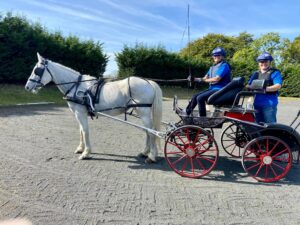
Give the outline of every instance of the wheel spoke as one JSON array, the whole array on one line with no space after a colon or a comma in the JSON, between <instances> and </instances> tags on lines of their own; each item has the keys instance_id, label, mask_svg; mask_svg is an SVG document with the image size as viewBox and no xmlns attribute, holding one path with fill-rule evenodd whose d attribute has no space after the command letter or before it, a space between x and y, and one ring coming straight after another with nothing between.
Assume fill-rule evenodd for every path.
<instances>
[{"instance_id":1,"label":"wheel spoke","mask_svg":"<svg viewBox=\"0 0 300 225\"><path fill-rule=\"evenodd\" d=\"M187 157L186 160L181 170L182 173L184 173L184 171L187 165L188 159Z\"/></svg>"},{"instance_id":2,"label":"wheel spoke","mask_svg":"<svg viewBox=\"0 0 300 225\"><path fill-rule=\"evenodd\" d=\"M272 160L273 159L284 152L288 151L288 149L286 147L285 149L278 153L276 153L276 154L272 156Z\"/></svg>"},{"instance_id":3,"label":"wheel spoke","mask_svg":"<svg viewBox=\"0 0 300 225\"><path fill-rule=\"evenodd\" d=\"M265 172L265 179L269 178L268 177L268 169L269 165L266 165Z\"/></svg>"},{"instance_id":4,"label":"wheel spoke","mask_svg":"<svg viewBox=\"0 0 300 225\"><path fill-rule=\"evenodd\" d=\"M195 139L194 138L194 142L195 144L197 140L199 135L201 132L200 128L197 132Z\"/></svg>"},{"instance_id":5,"label":"wheel spoke","mask_svg":"<svg viewBox=\"0 0 300 225\"><path fill-rule=\"evenodd\" d=\"M174 165L181 161L182 159L187 158L187 155L183 155L183 156L176 160L172 162Z\"/></svg>"},{"instance_id":6,"label":"wheel spoke","mask_svg":"<svg viewBox=\"0 0 300 225\"><path fill-rule=\"evenodd\" d=\"M187 126L186 130L186 134L188 142L188 143L192 143L191 142L189 134L189 130Z\"/></svg>"},{"instance_id":7,"label":"wheel spoke","mask_svg":"<svg viewBox=\"0 0 300 225\"><path fill-rule=\"evenodd\" d=\"M170 155L173 154L185 154L185 153L181 151L179 152L167 152L166 154Z\"/></svg>"},{"instance_id":8,"label":"wheel spoke","mask_svg":"<svg viewBox=\"0 0 300 225\"><path fill-rule=\"evenodd\" d=\"M261 163L259 161L258 163L251 166L252 167L247 168L248 171L252 169L253 168L254 168L260 165Z\"/></svg>"},{"instance_id":9,"label":"wheel spoke","mask_svg":"<svg viewBox=\"0 0 300 225\"><path fill-rule=\"evenodd\" d=\"M178 132L175 133L175 134L184 145L187 143L178 135Z\"/></svg>"},{"instance_id":10,"label":"wheel spoke","mask_svg":"<svg viewBox=\"0 0 300 225\"><path fill-rule=\"evenodd\" d=\"M270 166L271 170L275 176L276 178L278 176L274 169L273 170L272 163Z\"/></svg>"},{"instance_id":11,"label":"wheel spoke","mask_svg":"<svg viewBox=\"0 0 300 225\"><path fill-rule=\"evenodd\" d=\"M260 146L258 141L255 142L257 146L259 149L260 150L261 150L261 146Z\"/></svg>"},{"instance_id":12,"label":"wheel spoke","mask_svg":"<svg viewBox=\"0 0 300 225\"><path fill-rule=\"evenodd\" d=\"M266 151L268 154L269 148L269 138L266 138Z\"/></svg>"},{"instance_id":13,"label":"wheel spoke","mask_svg":"<svg viewBox=\"0 0 300 225\"><path fill-rule=\"evenodd\" d=\"M229 133L231 134L226 134L227 137L233 140L235 139L235 136L232 136L230 135L235 133Z\"/></svg>"},{"instance_id":14,"label":"wheel spoke","mask_svg":"<svg viewBox=\"0 0 300 225\"><path fill-rule=\"evenodd\" d=\"M273 165L277 167L277 168L281 168L279 169L285 170L285 167L283 167L279 165L273 161L272 164Z\"/></svg>"},{"instance_id":15,"label":"wheel spoke","mask_svg":"<svg viewBox=\"0 0 300 225\"><path fill-rule=\"evenodd\" d=\"M204 166L200 160L198 159L200 158L195 158L200 167L205 171L206 171L206 170Z\"/></svg>"},{"instance_id":16,"label":"wheel spoke","mask_svg":"<svg viewBox=\"0 0 300 225\"><path fill-rule=\"evenodd\" d=\"M212 163L212 165L215 161L208 158L204 157L200 155L197 156L197 157L205 160Z\"/></svg>"},{"instance_id":17,"label":"wheel spoke","mask_svg":"<svg viewBox=\"0 0 300 225\"><path fill-rule=\"evenodd\" d=\"M255 157L256 158L251 157L253 158L249 157L244 157L244 161L259 161L259 158L257 158Z\"/></svg>"},{"instance_id":18,"label":"wheel spoke","mask_svg":"<svg viewBox=\"0 0 300 225\"><path fill-rule=\"evenodd\" d=\"M184 149L180 147L180 146L175 143L168 141L168 143L176 147L183 152L184 152Z\"/></svg>"},{"instance_id":19,"label":"wheel spoke","mask_svg":"<svg viewBox=\"0 0 300 225\"><path fill-rule=\"evenodd\" d=\"M194 159L190 158L190 161L192 169L193 174L195 177L195 173L193 160Z\"/></svg>"},{"instance_id":20,"label":"wheel spoke","mask_svg":"<svg viewBox=\"0 0 300 225\"><path fill-rule=\"evenodd\" d=\"M231 154L232 154L237 146L238 145L235 145L231 152Z\"/></svg>"},{"instance_id":21,"label":"wheel spoke","mask_svg":"<svg viewBox=\"0 0 300 225\"><path fill-rule=\"evenodd\" d=\"M276 148L279 143L279 141L277 141L275 145L273 147L268 153L271 154L275 148Z\"/></svg>"},{"instance_id":22,"label":"wheel spoke","mask_svg":"<svg viewBox=\"0 0 300 225\"><path fill-rule=\"evenodd\" d=\"M274 161L277 161L287 163L289 162L289 158L273 158Z\"/></svg>"},{"instance_id":23,"label":"wheel spoke","mask_svg":"<svg viewBox=\"0 0 300 225\"><path fill-rule=\"evenodd\" d=\"M212 135L211 137L210 137L202 143L201 142L196 146L194 147L197 148L200 146L200 145L204 147L204 145L208 143L211 139L213 139Z\"/></svg>"},{"instance_id":24,"label":"wheel spoke","mask_svg":"<svg viewBox=\"0 0 300 225\"><path fill-rule=\"evenodd\" d=\"M247 151L245 151L250 153L246 154L244 155L247 156L248 156L252 154L256 154L254 153L258 150L251 149L247 149Z\"/></svg>"},{"instance_id":25,"label":"wheel spoke","mask_svg":"<svg viewBox=\"0 0 300 225\"><path fill-rule=\"evenodd\" d=\"M227 148L233 145L235 145L235 143L233 143L227 146L224 147Z\"/></svg>"},{"instance_id":26,"label":"wheel spoke","mask_svg":"<svg viewBox=\"0 0 300 225\"><path fill-rule=\"evenodd\" d=\"M262 168L264 164L262 163L261 162L260 166L257 171L255 175L256 177Z\"/></svg>"},{"instance_id":27,"label":"wheel spoke","mask_svg":"<svg viewBox=\"0 0 300 225\"><path fill-rule=\"evenodd\" d=\"M198 149L200 150L196 149L198 150L198 154L203 155L204 153L217 151L217 149L215 148L209 148L207 149L203 149L205 150Z\"/></svg>"}]
</instances>

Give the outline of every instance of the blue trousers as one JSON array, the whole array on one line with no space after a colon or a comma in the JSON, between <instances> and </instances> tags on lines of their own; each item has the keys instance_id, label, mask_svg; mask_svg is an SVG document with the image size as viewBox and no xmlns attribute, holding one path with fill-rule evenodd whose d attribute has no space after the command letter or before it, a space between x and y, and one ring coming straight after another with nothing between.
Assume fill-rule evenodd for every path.
<instances>
[{"instance_id":1,"label":"blue trousers","mask_svg":"<svg viewBox=\"0 0 300 225\"><path fill-rule=\"evenodd\" d=\"M198 105L199 111L199 115L202 116L206 116L206 102L209 97L218 90L205 90L205 91L198 93L194 95L186 108L186 111L188 115L192 113L193 109Z\"/></svg>"},{"instance_id":2,"label":"blue trousers","mask_svg":"<svg viewBox=\"0 0 300 225\"><path fill-rule=\"evenodd\" d=\"M276 117L277 111L277 105L273 106L266 106L268 107L262 106L257 106L253 107L259 112L255 113L256 121L257 123L261 122L268 123L276 123L277 121Z\"/></svg>"}]
</instances>

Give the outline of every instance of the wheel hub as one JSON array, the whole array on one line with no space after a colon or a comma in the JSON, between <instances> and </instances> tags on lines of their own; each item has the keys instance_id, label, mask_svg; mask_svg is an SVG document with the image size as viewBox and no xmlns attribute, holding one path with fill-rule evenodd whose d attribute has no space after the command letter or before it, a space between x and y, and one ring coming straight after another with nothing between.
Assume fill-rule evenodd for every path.
<instances>
[{"instance_id":1,"label":"wheel hub","mask_svg":"<svg viewBox=\"0 0 300 225\"><path fill-rule=\"evenodd\" d=\"M272 157L270 156L263 156L263 159L262 160L264 164L268 165L272 163Z\"/></svg>"},{"instance_id":2,"label":"wheel hub","mask_svg":"<svg viewBox=\"0 0 300 225\"><path fill-rule=\"evenodd\" d=\"M193 147L189 147L186 149L186 153L189 157L193 157L195 155L195 151Z\"/></svg>"},{"instance_id":3,"label":"wheel hub","mask_svg":"<svg viewBox=\"0 0 300 225\"><path fill-rule=\"evenodd\" d=\"M247 143L247 138L243 135L237 135L235 140L235 144L239 147L244 148Z\"/></svg>"}]
</instances>

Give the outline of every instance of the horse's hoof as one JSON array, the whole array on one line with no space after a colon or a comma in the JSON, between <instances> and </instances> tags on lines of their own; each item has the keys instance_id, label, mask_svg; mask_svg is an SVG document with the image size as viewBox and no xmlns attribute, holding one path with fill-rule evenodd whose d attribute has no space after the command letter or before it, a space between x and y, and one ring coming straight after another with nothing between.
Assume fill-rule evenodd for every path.
<instances>
[{"instance_id":1,"label":"horse's hoof","mask_svg":"<svg viewBox=\"0 0 300 225\"><path fill-rule=\"evenodd\" d=\"M76 154L80 154L83 153L83 150L81 149L77 149L73 152Z\"/></svg>"},{"instance_id":2,"label":"horse's hoof","mask_svg":"<svg viewBox=\"0 0 300 225\"><path fill-rule=\"evenodd\" d=\"M155 161L148 157L145 159L145 163L147 164L151 164L156 162Z\"/></svg>"},{"instance_id":3,"label":"horse's hoof","mask_svg":"<svg viewBox=\"0 0 300 225\"><path fill-rule=\"evenodd\" d=\"M80 155L78 159L81 160L89 159L90 158L89 155L81 154L83 155Z\"/></svg>"},{"instance_id":4,"label":"horse's hoof","mask_svg":"<svg viewBox=\"0 0 300 225\"><path fill-rule=\"evenodd\" d=\"M139 158L145 158L143 159L147 158L147 155L143 154L144 153L140 153L136 156Z\"/></svg>"}]
</instances>

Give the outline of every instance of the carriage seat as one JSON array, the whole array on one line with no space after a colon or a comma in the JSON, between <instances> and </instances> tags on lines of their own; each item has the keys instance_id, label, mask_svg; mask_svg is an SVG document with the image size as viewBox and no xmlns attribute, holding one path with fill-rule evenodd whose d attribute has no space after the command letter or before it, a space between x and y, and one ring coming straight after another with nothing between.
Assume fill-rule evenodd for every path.
<instances>
[{"instance_id":1,"label":"carriage seat","mask_svg":"<svg viewBox=\"0 0 300 225\"><path fill-rule=\"evenodd\" d=\"M237 78L233 78L231 82L227 84L227 85L210 96L207 101L207 104L212 105L219 107L224 106L232 106L233 103L236 96L239 92L243 90L244 86L245 78L243 77L235 77Z\"/></svg>"}]
</instances>

